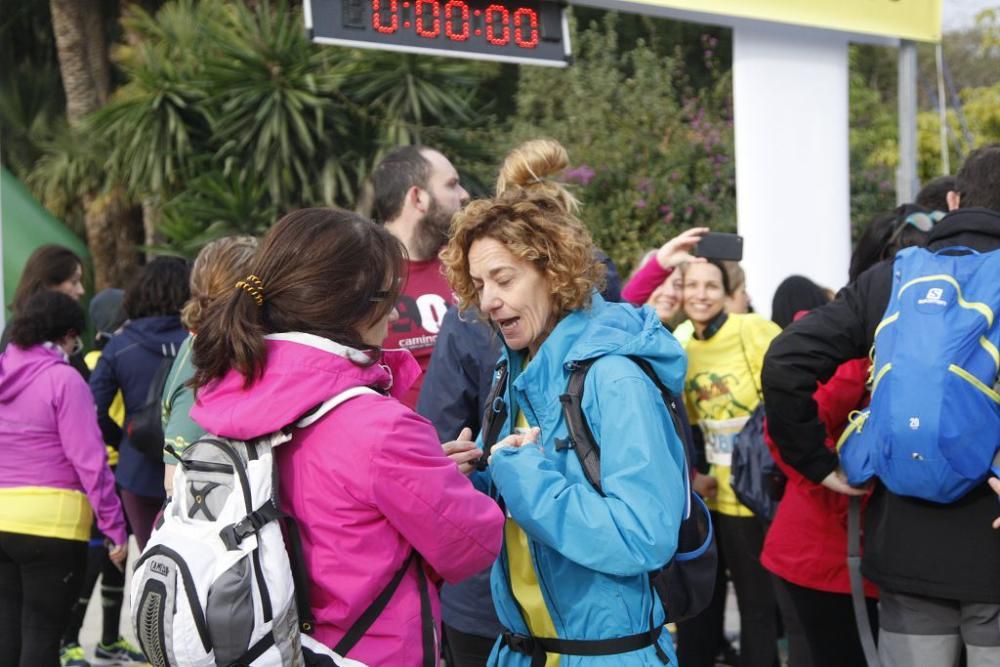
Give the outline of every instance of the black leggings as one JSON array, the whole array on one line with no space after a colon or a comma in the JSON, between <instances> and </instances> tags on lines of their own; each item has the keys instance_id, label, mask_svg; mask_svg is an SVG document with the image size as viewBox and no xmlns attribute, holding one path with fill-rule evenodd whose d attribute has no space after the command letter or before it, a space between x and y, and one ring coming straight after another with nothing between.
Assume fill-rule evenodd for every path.
<instances>
[{"instance_id":1,"label":"black leggings","mask_svg":"<svg viewBox=\"0 0 1000 667\"><path fill-rule=\"evenodd\" d=\"M86 612L89 601L99 575L101 576L101 585L100 589L103 620L101 644L113 644L119 637L120 619L123 602L125 573L116 566L110 560L104 538L95 525L92 529L90 544L87 551L85 571L81 581L81 589L73 607L63 638L63 644L79 643L79 634Z\"/></svg>"},{"instance_id":2,"label":"black leggings","mask_svg":"<svg viewBox=\"0 0 1000 667\"><path fill-rule=\"evenodd\" d=\"M79 593L81 576L84 568L87 546L87 542L0 532L0 667L59 667L60 640L68 622L71 608Z\"/></svg>"},{"instance_id":3,"label":"black leggings","mask_svg":"<svg viewBox=\"0 0 1000 667\"><path fill-rule=\"evenodd\" d=\"M727 592L728 581L724 551L717 539L718 566L713 598L708 607L695 617L677 624L677 650L678 664L684 667L714 667L716 656L720 651L726 640L724 633L724 618L727 599ZM713 511L712 516L713 524L717 524L717 514Z\"/></svg>"},{"instance_id":4,"label":"black leggings","mask_svg":"<svg viewBox=\"0 0 1000 667\"><path fill-rule=\"evenodd\" d=\"M777 627L778 611L771 575L761 564L759 559L763 544L765 530L763 524L755 517L737 517L716 513L713 517L716 521L717 534L724 552L736 594L740 617L740 667L773 667L778 664Z\"/></svg>"},{"instance_id":5,"label":"black leggings","mask_svg":"<svg viewBox=\"0 0 1000 667\"><path fill-rule=\"evenodd\" d=\"M799 616L815 667L867 667L859 639L851 595L826 592L802 587L783 580L784 585ZM878 610L877 599L865 598L873 636L878 637Z\"/></svg>"}]
</instances>

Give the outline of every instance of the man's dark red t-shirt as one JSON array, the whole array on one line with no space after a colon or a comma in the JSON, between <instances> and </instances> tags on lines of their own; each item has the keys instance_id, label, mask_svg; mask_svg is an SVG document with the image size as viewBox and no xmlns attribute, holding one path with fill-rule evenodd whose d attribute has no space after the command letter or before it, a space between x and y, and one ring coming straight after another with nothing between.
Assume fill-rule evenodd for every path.
<instances>
[{"instance_id":1,"label":"man's dark red t-shirt","mask_svg":"<svg viewBox=\"0 0 1000 667\"><path fill-rule=\"evenodd\" d=\"M396 307L400 318L390 326L383 348L402 348L410 351L419 363L422 371L426 372L442 321L448 306L454 303L453 291L444 276L440 259L435 258L424 261L406 261L407 275ZM402 399L403 403L413 409L416 405L423 379L423 374Z\"/></svg>"}]
</instances>

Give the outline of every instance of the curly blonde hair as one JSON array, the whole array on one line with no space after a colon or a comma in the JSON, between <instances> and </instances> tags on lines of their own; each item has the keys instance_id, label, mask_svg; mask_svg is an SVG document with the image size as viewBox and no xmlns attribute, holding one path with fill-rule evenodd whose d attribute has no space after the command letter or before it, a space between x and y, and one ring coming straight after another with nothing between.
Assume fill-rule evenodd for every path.
<instances>
[{"instance_id":1,"label":"curly blonde hair","mask_svg":"<svg viewBox=\"0 0 1000 667\"><path fill-rule=\"evenodd\" d=\"M561 182L556 181L553 177L564 170L569 166L569 156L564 147L557 141L550 139L538 139L525 142L514 149L507 155L501 167L496 186L496 196L501 196L514 189L521 189L533 195L544 195L553 198L568 212L576 213L579 207L579 202Z\"/></svg>"},{"instance_id":2,"label":"curly blonde hair","mask_svg":"<svg viewBox=\"0 0 1000 667\"><path fill-rule=\"evenodd\" d=\"M581 222L552 197L530 194L518 189L496 198L474 201L453 218L449 242L441 254L447 277L458 298L461 309L479 305L477 291L470 275L468 252L475 241L487 238L500 242L516 257L532 264L544 275L551 289L555 314L558 320L571 311L590 306L592 290L603 281L605 266L595 259L594 247L589 233Z\"/></svg>"},{"instance_id":3,"label":"curly blonde hair","mask_svg":"<svg viewBox=\"0 0 1000 667\"><path fill-rule=\"evenodd\" d=\"M196 258L191 272L190 283L191 296L181 311L182 322L189 331L196 332L201 324L206 307L218 297L228 294L234 287L235 283L247 274L250 264L256 253L258 243L256 238L251 236L230 236L217 239L204 246Z\"/></svg>"},{"instance_id":4,"label":"curly blonde hair","mask_svg":"<svg viewBox=\"0 0 1000 667\"><path fill-rule=\"evenodd\" d=\"M468 254L472 244L479 239L490 238L500 242L515 256L536 266L550 285L555 313L560 319L572 310L589 307L593 290L603 286L606 267L595 259L595 248L588 230L576 216L578 202L566 187L552 178L569 165L568 154L562 145L550 138L527 141L511 151L503 161L497 181L495 198L474 201L453 217L449 243L440 254L449 281L457 296L462 309L479 306L477 292L469 272Z\"/></svg>"}]
</instances>

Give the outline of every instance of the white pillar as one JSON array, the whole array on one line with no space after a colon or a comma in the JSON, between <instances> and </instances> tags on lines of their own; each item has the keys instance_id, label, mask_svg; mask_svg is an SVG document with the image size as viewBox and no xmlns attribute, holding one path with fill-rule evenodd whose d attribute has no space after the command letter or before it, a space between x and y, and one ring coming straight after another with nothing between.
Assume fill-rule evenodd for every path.
<instances>
[{"instance_id":1,"label":"white pillar","mask_svg":"<svg viewBox=\"0 0 1000 667\"><path fill-rule=\"evenodd\" d=\"M918 67L916 42L904 40L900 44L898 59L898 103L899 163L896 176L896 204L901 204L914 201L919 188L917 168L917 85Z\"/></svg>"},{"instance_id":2,"label":"white pillar","mask_svg":"<svg viewBox=\"0 0 1000 667\"><path fill-rule=\"evenodd\" d=\"M733 68L737 211L738 232L744 236L744 267L755 310L769 317L774 290L788 275L799 274L835 291L846 283L850 256L849 99L847 36L829 31L761 23L736 25L733 38Z\"/></svg>"}]
</instances>

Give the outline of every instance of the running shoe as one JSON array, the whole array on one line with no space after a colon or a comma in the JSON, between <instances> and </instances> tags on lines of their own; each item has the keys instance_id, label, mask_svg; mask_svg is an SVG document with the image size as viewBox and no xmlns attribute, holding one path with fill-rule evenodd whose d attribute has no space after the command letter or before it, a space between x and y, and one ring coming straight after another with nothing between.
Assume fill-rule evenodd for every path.
<instances>
[{"instance_id":1,"label":"running shoe","mask_svg":"<svg viewBox=\"0 0 1000 667\"><path fill-rule=\"evenodd\" d=\"M60 650L60 661L61 667L91 667L90 663L86 660L83 648L78 643L70 643L62 646Z\"/></svg>"},{"instance_id":2,"label":"running shoe","mask_svg":"<svg viewBox=\"0 0 1000 667\"><path fill-rule=\"evenodd\" d=\"M143 653L137 648L120 636L117 641L111 644L98 643L95 649L92 665L119 665L142 664L147 662Z\"/></svg>"}]
</instances>

